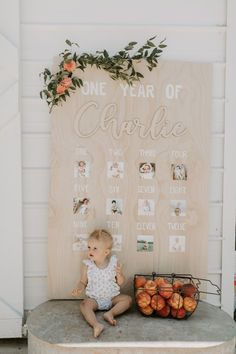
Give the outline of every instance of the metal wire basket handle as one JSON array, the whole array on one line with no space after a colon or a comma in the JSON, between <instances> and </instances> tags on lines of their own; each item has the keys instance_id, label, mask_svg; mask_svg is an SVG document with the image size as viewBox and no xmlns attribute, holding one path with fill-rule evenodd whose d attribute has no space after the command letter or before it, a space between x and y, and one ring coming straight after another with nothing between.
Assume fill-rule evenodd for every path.
<instances>
[{"instance_id":1,"label":"metal wire basket handle","mask_svg":"<svg viewBox=\"0 0 236 354\"><path fill-rule=\"evenodd\" d=\"M174 273L168 274L161 274L154 272L152 272L152 276L154 280L155 277L170 277L173 279L178 278L187 279L193 282L196 286L199 292L200 293L204 294L217 295L221 295L221 290L218 285L214 284L211 280L203 278L195 277L190 274L179 274ZM204 291L200 289L200 285L203 285L202 282L206 282L211 284L214 288L215 286L215 292Z\"/></svg>"}]
</instances>

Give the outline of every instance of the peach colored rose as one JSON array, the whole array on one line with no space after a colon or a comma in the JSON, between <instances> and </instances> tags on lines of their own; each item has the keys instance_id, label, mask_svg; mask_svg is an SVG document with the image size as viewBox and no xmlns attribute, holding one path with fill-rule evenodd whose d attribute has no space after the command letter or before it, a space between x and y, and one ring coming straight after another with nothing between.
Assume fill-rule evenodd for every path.
<instances>
[{"instance_id":1,"label":"peach colored rose","mask_svg":"<svg viewBox=\"0 0 236 354\"><path fill-rule=\"evenodd\" d=\"M60 84L59 84L56 89L57 94L63 94L65 92L66 88L66 87Z\"/></svg>"},{"instance_id":2,"label":"peach colored rose","mask_svg":"<svg viewBox=\"0 0 236 354\"><path fill-rule=\"evenodd\" d=\"M64 86L66 89L70 87L72 83L72 79L68 77L65 77L60 83L60 85Z\"/></svg>"},{"instance_id":3,"label":"peach colored rose","mask_svg":"<svg viewBox=\"0 0 236 354\"><path fill-rule=\"evenodd\" d=\"M63 66L64 70L68 71L69 72L73 72L76 68L76 64L74 60L69 60L65 62Z\"/></svg>"}]
</instances>

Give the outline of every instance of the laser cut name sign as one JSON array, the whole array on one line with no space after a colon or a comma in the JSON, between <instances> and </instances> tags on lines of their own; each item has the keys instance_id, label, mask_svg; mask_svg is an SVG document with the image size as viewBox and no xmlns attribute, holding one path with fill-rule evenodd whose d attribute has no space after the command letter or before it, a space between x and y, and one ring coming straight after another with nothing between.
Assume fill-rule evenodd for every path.
<instances>
[{"instance_id":1,"label":"laser cut name sign","mask_svg":"<svg viewBox=\"0 0 236 354\"><path fill-rule=\"evenodd\" d=\"M137 118L130 120L124 120L119 127L117 121L116 115L118 112L118 105L113 103L106 105L101 113L100 120L94 129L86 133L82 131L83 120L87 121L89 115L92 108L98 109L98 103L93 101L83 105L76 115L74 126L75 131L79 137L83 138L87 138L96 134L99 129L110 132L110 133L114 139L118 139L122 137L123 134L132 135L137 131L140 138L146 138L150 135L151 139L157 139L160 137L166 138L172 135L176 137L183 135L187 132L187 129L183 127L183 122L178 122L172 125L170 121L167 118L168 111L166 107L159 107L154 113L153 117L150 121L150 126L145 126L147 125L141 123L141 119Z\"/></svg>"},{"instance_id":2,"label":"laser cut name sign","mask_svg":"<svg viewBox=\"0 0 236 354\"><path fill-rule=\"evenodd\" d=\"M88 69L83 73L84 87L80 89L60 107L54 109L52 116L52 150L49 207L49 298L70 298L71 291L79 279L82 260L86 257L88 234L96 228L105 228L112 233L114 241L113 252L117 254L127 277L126 290L131 292L133 275L137 273L163 272L189 273L205 278L207 271L208 206L209 145L211 110L211 65L180 62L161 62L158 68L150 73L140 62L140 71L145 74L142 81L131 87L123 83L111 80L106 73L95 69Z\"/></svg>"}]
</instances>

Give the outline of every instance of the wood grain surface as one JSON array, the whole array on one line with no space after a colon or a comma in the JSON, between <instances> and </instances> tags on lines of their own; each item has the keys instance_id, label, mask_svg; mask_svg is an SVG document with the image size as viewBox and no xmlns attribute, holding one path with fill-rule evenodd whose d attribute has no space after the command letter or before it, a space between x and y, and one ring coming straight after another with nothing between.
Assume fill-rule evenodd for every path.
<instances>
[{"instance_id":1,"label":"wood grain surface","mask_svg":"<svg viewBox=\"0 0 236 354\"><path fill-rule=\"evenodd\" d=\"M53 110L52 117L51 164L49 210L49 298L70 298L71 291L79 279L81 262L86 256L86 236L96 228L105 228L111 232L117 240L115 252L123 265L127 280L124 290L131 291L134 273L149 273L153 271L161 273L190 273L195 276L206 277L207 271L208 238L209 160L211 108L212 70L211 64L184 62L170 62L162 61L152 73L146 69L144 63L139 63L139 69L144 75L144 80L129 88L125 83L111 80L105 72L92 68L77 74L84 79L84 88L78 90L61 106ZM115 199L118 212L112 213L112 203ZM144 167L155 170L147 174L141 171ZM82 160L87 167L81 166L81 177L78 165ZM115 163L119 164L111 170L111 166Z\"/></svg>"}]
</instances>

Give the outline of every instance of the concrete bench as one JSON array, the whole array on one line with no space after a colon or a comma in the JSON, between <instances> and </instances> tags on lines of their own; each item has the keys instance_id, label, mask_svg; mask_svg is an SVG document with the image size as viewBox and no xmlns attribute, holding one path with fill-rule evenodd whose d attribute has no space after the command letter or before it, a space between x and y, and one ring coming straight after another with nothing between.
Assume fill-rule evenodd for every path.
<instances>
[{"instance_id":1,"label":"concrete bench","mask_svg":"<svg viewBox=\"0 0 236 354\"><path fill-rule=\"evenodd\" d=\"M182 354L189 353L193 354L197 353L206 354L235 354L236 327L235 323L228 314L216 307L204 302L199 302L198 307L192 316L185 320L166 319L149 317L144 317L134 308L117 318L117 326L113 327L102 319L102 312L98 312L98 316L105 325L105 329L98 339L93 338L92 330L82 317L79 310L79 301L59 300L61 301L49 301L36 308L30 315L27 322L28 328L28 354L149 354Z\"/></svg>"}]
</instances>

